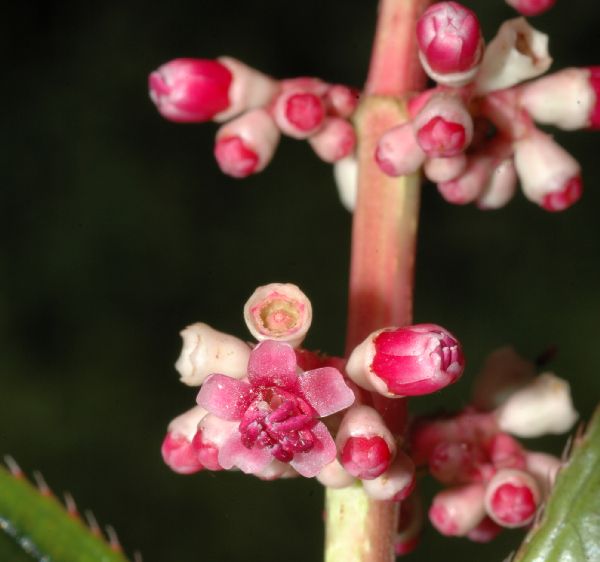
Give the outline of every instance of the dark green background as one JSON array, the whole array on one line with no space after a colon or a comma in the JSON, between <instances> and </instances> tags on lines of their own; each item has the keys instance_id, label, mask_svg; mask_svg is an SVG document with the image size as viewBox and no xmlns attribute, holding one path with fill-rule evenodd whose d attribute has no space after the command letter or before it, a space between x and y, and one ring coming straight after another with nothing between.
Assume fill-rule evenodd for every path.
<instances>
[{"instance_id":1,"label":"dark green background","mask_svg":"<svg viewBox=\"0 0 600 562\"><path fill-rule=\"evenodd\" d=\"M255 560L318 561L320 557L322 488L310 481L265 483L237 474L175 476L161 463L159 448L168 420L193 404L196 392L180 384L172 365L179 352L179 329L198 319L246 338L240 308L256 285L274 281L295 281L313 300L315 321L307 345L339 353L343 348L350 217L338 204L329 166L317 161L306 144L284 139L273 164L259 176L241 182L221 176L211 157L215 125L176 125L160 119L147 97L146 74L158 65L178 56L214 57L227 53L278 77L313 74L358 86L366 73L376 2L306 1L298 3L279 0L214 2L177 0L169 3L126 2L64 3L13 2L4 12L3 120L0 159L0 452L12 453L26 470L41 469L56 491L71 490L81 507L93 507L99 521L115 525L128 552L138 547L148 562L234 561ZM491 213L446 205L431 185L424 188L417 274L416 320L442 323L461 337L470 366L463 382L447 392L412 403L420 410L442 405L458 407L467 403L470 380L487 352L510 341L532 358L551 343L560 346L553 368L571 381L579 410L587 417L599 395L600 238L599 135L587 131L557 135L581 162L586 190L583 200L566 214L547 214L519 195L506 209ZM550 32L555 67L600 63L598 4L585 0L560 0L552 13L535 19L537 26ZM503 560L519 534L481 548L460 540L441 539L428 528L416 559ZM500 0L479 1L487 38L512 11ZM560 448L561 439L550 439L550 447Z\"/></svg>"}]
</instances>

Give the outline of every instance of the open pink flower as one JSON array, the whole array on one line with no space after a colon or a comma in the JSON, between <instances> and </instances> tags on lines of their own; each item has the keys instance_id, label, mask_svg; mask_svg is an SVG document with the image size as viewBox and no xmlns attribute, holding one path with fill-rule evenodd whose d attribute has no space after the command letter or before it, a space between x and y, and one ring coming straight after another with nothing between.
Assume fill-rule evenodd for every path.
<instances>
[{"instance_id":1,"label":"open pink flower","mask_svg":"<svg viewBox=\"0 0 600 562\"><path fill-rule=\"evenodd\" d=\"M197 402L212 414L225 420L239 421L239 425L219 450L219 464L226 469L236 466L246 473L255 473L263 469L274 459L288 463L302 476L313 477L336 457L336 446L326 426L317 418L328 416L350 406L354 400L354 395L338 370L332 367L324 367L304 372L297 369L295 352L289 344L268 340L257 345L251 353L248 365L248 382L237 380L222 374L214 374L207 378L198 395Z\"/></svg>"}]
</instances>

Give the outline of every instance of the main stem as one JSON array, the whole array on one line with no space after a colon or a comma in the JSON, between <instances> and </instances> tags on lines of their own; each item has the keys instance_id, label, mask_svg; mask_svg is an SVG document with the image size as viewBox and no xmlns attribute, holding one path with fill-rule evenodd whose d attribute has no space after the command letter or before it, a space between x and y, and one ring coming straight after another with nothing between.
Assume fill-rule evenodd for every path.
<instances>
[{"instance_id":1,"label":"main stem","mask_svg":"<svg viewBox=\"0 0 600 562\"><path fill-rule=\"evenodd\" d=\"M380 0L378 21L365 95L355 119L358 137L359 187L353 223L347 342L347 353L371 332L381 327L411 324L412 318L414 267L420 191L418 175L391 179L378 169L374 157L377 140L385 131L406 120L406 95L423 87L424 77L418 62L415 34L416 21L429 2L425 0ZM364 492L361 485L343 489L326 489L326 562L391 562L394 558L393 541L398 519L398 503L371 500ZM406 401L379 399L377 403L384 416L397 433L402 433L398 423L405 419Z\"/></svg>"}]
</instances>

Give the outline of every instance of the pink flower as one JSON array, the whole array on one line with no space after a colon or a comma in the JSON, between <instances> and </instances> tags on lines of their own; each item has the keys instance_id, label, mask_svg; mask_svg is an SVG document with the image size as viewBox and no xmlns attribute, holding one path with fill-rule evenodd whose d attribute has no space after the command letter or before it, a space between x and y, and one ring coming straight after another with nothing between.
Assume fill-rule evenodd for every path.
<instances>
[{"instance_id":1,"label":"pink flower","mask_svg":"<svg viewBox=\"0 0 600 562\"><path fill-rule=\"evenodd\" d=\"M239 425L231 434L219 451L218 464L227 469L237 466L246 473L255 473L261 471L274 459L288 463L302 476L313 477L336 457L336 446L326 426L317 418L328 416L350 406L354 401L354 395L338 370L332 367L325 367L305 372L298 372L294 350L289 344L266 340L255 347L250 356L248 367L249 382L240 381L222 374L211 375L202 386L197 399L198 403L215 416L230 421L239 421Z\"/></svg>"}]
</instances>

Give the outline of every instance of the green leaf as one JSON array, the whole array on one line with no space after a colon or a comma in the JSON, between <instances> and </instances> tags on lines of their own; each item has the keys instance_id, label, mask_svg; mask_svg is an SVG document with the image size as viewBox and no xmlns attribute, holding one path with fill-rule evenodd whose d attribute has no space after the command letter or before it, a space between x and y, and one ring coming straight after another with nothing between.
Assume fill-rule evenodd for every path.
<instances>
[{"instance_id":1,"label":"green leaf","mask_svg":"<svg viewBox=\"0 0 600 562\"><path fill-rule=\"evenodd\" d=\"M584 434L575 438L571 456L560 472L553 490L549 498L539 521L532 529L513 559L513 562L600 562L600 407L598 407Z\"/></svg>"},{"instance_id":2,"label":"green leaf","mask_svg":"<svg viewBox=\"0 0 600 562\"><path fill-rule=\"evenodd\" d=\"M22 476L15 476L0 465L0 560L8 562L19 562L27 560L40 560L56 562L128 562L123 554L115 550L97 533L92 533L79 517L67 512L59 501L51 494L43 494Z\"/></svg>"}]
</instances>

